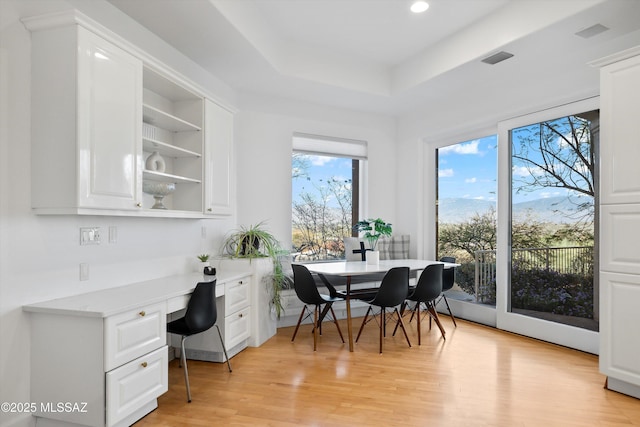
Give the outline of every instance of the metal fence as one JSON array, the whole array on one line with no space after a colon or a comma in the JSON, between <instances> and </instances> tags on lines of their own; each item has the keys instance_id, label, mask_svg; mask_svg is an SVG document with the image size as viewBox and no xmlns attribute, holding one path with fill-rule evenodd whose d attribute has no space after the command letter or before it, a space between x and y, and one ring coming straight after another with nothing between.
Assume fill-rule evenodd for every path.
<instances>
[{"instance_id":1,"label":"metal fence","mask_svg":"<svg viewBox=\"0 0 640 427\"><path fill-rule=\"evenodd\" d=\"M577 247L529 248L512 250L512 265L522 269L536 269L551 270L563 274L575 274L586 275L593 274L594 263L592 246ZM476 301L480 303L486 302L495 297L496 275L496 250L491 250L475 251L475 291Z\"/></svg>"}]
</instances>

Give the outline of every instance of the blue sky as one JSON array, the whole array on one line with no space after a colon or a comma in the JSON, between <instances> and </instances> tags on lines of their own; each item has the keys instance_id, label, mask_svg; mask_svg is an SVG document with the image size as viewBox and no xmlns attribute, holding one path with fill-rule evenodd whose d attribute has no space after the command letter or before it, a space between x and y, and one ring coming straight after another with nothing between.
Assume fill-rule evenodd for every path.
<instances>
[{"instance_id":1,"label":"blue sky","mask_svg":"<svg viewBox=\"0 0 640 427\"><path fill-rule=\"evenodd\" d=\"M439 149L439 160L438 181L440 198L460 198L496 201L497 183L497 134L486 137L464 142ZM544 198L563 196L567 196L567 189L541 188L540 190L519 193L513 192L512 197L513 203L519 203ZM512 174L514 181L520 176L527 176L531 173L523 166L513 165Z\"/></svg>"},{"instance_id":2,"label":"blue sky","mask_svg":"<svg viewBox=\"0 0 640 427\"><path fill-rule=\"evenodd\" d=\"M438 149L438 190L440 198L463 198L496 201L497 183L496 179L497 167L497 135L473 140Z\"/></svg>"},{"instance_id":3,"label":"blue sky","mask_svg":"<svg viewBox=\"0 0 640 427\"><path fill-rule=\"evenodd\" d=\"M316 186L324 186L328 180L334 178L343 181L350 180L351 176L352 160L348 158L343 158L319 156L314 156L308 155L308 162L307 177L302 177L292 180L292 196L294 201L303 192L308 192L313 194L317 194ZM338 207L330 202L329 206Z\"/></svg>"}]
</instances>

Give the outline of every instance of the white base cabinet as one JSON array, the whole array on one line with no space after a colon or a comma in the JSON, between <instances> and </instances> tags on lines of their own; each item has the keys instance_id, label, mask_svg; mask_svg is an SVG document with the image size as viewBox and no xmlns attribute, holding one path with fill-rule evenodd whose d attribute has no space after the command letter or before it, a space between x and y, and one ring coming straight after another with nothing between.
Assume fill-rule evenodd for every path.
<instances>
[{"instance_id":1,"label":"white base cabinet","mask_svg":"<svg viewBox=\"0 0 640 427\"><path fill-rule=\"evenodd\" d=\"M76 315L32 313L31 320L31 399L40 405L36 413L37 425L68 423L97 427L128 426L157 406L156 398L168 390L168 351L166 343L166 303L140 307L112 317L80 317ZM55 410L59 402L79 405L80 411Z\"/></svg>"},{"instance_id":2,"label":"white base cabinet","mask_svg":"<svg viewBox=\"0 0 640 427\"><path fill-rule=\"evenodd\" d=\"M269 282L273 269L273 265L271 259L267 258L245 259L236 259L226 258L215 261L219 271L251 271L251 285L249 290L251 303L250 336L248 340L248 346L253 347L258 347L276 334L277 328L277 319L271 303L271 287Z\"/></svg>"},{"instance_id":3,"label":"white base cabinet","mask_svg":"<svg viewBox=\"0 0 640 427\"><path fill-rule=\"evenodd\" d=\"M23 311L28 312L31 326L31 401L36 403L36 425L61 427L86 426L96 427L129 426L157 407L157 397L168 390L168 351L166 326L168 314L178 316L184 310L197 283L212 280L212 276L205 276L201 273L190 273L152 279L123 286L100 290L24 306ZM216 285L216 302L219 309L217 323L224 332L227 348L233 345L239 351L246 346L251 332L250 275L248 271L227 272L218 273ZM207 340L219 346L219 337L213 328L215 336L205 333L191 337ZM78 410L57 410L59 403L77 404Z\"/></svg>"}]
</instances>

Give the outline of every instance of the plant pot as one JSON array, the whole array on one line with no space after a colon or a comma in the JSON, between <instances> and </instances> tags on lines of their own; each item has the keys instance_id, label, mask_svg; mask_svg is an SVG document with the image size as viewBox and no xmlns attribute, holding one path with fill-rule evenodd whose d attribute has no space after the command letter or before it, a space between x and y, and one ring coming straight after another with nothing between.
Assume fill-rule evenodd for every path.
<instances>
[{"instance_id":1,"label":"plant pot","mask_svg":"<svg viewBox=\"0 0 640 427\"><path fill-rule=\"evenodd\" d=\"M210 267L211 265L209 261L203 262L199 261L196 267L196 272L198 272L202 273L203 272L205 267Z\"/></svg>"},{"instance_id":2,"label":"plant pot","mask_svg":"<svg viewBox=\"0 0 640 427\"><path fill-rule=\"evenodd\" d=\"M379 260L380 252L378 251L367 251L366 254L366 263L369 264L375 265L379 264Z\"/></svg>"},{"instance_id":3,"label":"plant pot","mask_svg":"<svg viewBox=\"0 0 640 427\"><path fill-rule=\"evenodd\" d=\"M255 254L259 253L260 244L260 240L254 237L247 236L242 239L241 244L241 249L240 254L243 255Z\"/></svg>"}]
</instances>

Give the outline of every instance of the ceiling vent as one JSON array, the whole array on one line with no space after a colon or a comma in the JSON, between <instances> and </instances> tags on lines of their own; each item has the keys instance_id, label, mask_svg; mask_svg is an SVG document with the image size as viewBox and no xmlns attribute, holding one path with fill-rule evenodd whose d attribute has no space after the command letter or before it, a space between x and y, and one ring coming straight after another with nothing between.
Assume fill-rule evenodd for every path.
<instances>
[{"instance_id":1,"label":"ceiling vent","mask_svg":"<svg viewBox=\"0 0 640 427\"><path fill-rule=\"evenodd\" d=\"M502 51L481 60L483 61L480 62L486 63L492 65L494 65L505 60L510 58L514 56L513 54L503 51Z\"/></svg>"},{"instance_id":2,"label":"ceiling vent","mask_svg":"<svg viewBox=\"0 0 640 427\"><path fill-rule=\"evenodd\" d=\"M589 38L609 30L609 28L603 25L599 24L595 24L576 33L574 34L576 35L585 38Z\"/></svg>"}]
</instances>

